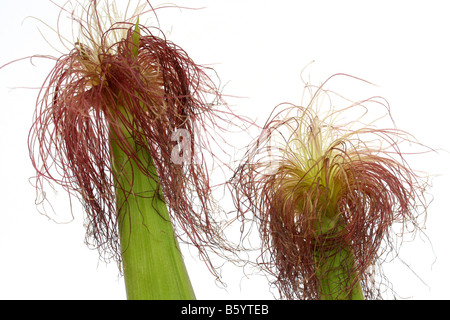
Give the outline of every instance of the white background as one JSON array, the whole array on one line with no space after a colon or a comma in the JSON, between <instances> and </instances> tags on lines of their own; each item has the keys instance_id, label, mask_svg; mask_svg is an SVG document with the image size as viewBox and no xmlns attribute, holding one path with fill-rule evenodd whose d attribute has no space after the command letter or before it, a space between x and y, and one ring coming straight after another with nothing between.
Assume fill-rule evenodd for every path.
<instances>
[{"instance_id":1,"label":"white background","mask_svg":"<svg viewBox=\"0 0 450 320\"><path fill-rule=\"evenodd\" d=\"M169 38L186 50L198 64L213 65L226 87L224 93L242 98L229 98L229 104L240 113L263 123L274 106L282 102L300 103L303 86L300 77L301 70L314 60L306 72L313 82L320 83L334 73L342 72L366 79L378 85L366 87L368 95L381 95L389 101L392 113L398 127L411 133L429 147L450 150L449 134L450 44L450 8L447 1L309 1L219 0L177 1L173 4L190 7L205 7L201 10L164 9L158 12L162 30L167 32ZM38 213L34 204L35 192L28 180L34 174L28 154L27 139L38 91L19 87L39 87L53 65L47 61L36 59L33 66L28 59L0 69L0 299L126 299L123 282L114 263L107 265L98 261L98 253L84 246L83 214L80 210L70 223L56 224ZM399 297L414 299L448 299L450 261L449 250L449 154L442 152L408 159L411 166L435 175L430 192L434 198L429 207L426 234L429 240L423 237L407 244L401 254L404 263L394 263L384 267ZM51 31L35 20L24 18L32 15L55 27L59 9L48 0L0 0L0 66L14 59L36 54L56 54L39 33L37 27L53 44L58 45ZM218 286L192 250L186 253L187 265L198 299L273 299L266 279L259 275L245 275L241 269L228 264L223 271L223 280L228 284L227 291ZM337 82L337 90L345 95L355 96L351 82ZM62 222L68 217L68 203L62 200L56 205ZM237 146L247 141L236 141ZM157 7L162 1L153 1Z\"/></svg>"}]
</instances>

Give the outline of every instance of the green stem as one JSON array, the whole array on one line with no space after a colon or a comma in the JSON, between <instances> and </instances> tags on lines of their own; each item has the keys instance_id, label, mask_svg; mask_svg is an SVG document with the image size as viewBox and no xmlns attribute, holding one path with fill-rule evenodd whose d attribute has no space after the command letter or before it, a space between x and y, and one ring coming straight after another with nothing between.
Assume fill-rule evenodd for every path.
<instances>
[{"instance_id":1,"label":"green stem","mask_svg":"<svg viewBox=\"0 0 450 320\"><path fill-rule=\"evenodd\" d=\"M117 205L120 210L118 215L120 239L121 243L123 267L127 298L131 300L167 300L195 299L195 295L177 242L166 206L161 193L157 194L158 182L144 175L139 169L135 161L128 157L111 138L111 149L116 180L116 189ZM126 137L134 149L141 163L150 165L149 171L157 178L157 174L150 155L143 148L138 149L130 135Z\"/></svg>"},{"instance_id":2,"label":"green stem","mask_svg":"<svg viewBox=\"0 0 450 320\"><path fill-rule=\"evenodd\" d=\"M354 270L354 263L353 256L350 250L346 248L325 253L315 253L316 263L316 276L318 277L320 284L320 294L322 300L364 300L364 296L360 282L352 271Z\"/></svg>"},{"instance_id":3,"label":"green stem","mask_svg":"<svg viewBox=\"0 0 450 320\"><path fill-rule=\"evenodd\" d=\"M364 296L360 281L355 272L355 265L354 256L350 247L344 246L340 248L335 248L324 252L322 247L314 251L316 274L320 284L320 295L322 300L364 300ZM326 224L323 226L325 230L330 230L332 225L336 225L325 220ZM344 227L332 228L338 231Z\"/></svg>"}]
</instances>

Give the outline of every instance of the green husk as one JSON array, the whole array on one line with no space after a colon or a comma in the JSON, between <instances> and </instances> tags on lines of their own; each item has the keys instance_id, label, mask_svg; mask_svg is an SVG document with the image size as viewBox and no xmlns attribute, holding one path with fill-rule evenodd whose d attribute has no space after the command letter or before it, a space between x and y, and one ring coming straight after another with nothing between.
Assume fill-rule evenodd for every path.
<instances>
[{"instance_id":1,"label":"green husk","mask_svg":"<svg viewBox=\"0 0 450 320\"><path fill-rule=\"evenodd\" d=\"M350 247L343 245L340 247L334 247L328 251L323 248L318 248L314 251L314 255L316 274L320 284L320 296L322 300L364 300L364 295L360 281L355 273L355 263L354 256ZM332 239L332 233L342 230L343 226L334 228L335 224L331 223L333 226L330 237ZM331 229L329 220L324 221L328 224L324 228L326 231Z\"/></svg>"},{"instance_id":2,"label":"green husk","mask_svg":"<svg viewBox=\"0 0 450 320\"><path fill-rule=\"evenodd\" d=\"M318 277L320 284L320 295L322 300L364 300L364 296L360 282L351 271L354 263L353 256L350 250L344 248L337 251L329 252L326 256L323 254L316 254L316 276Z\"/></svg>"},{"instance_id":3,"label":"green husk","mask_svg":"<svg viewBox=\"0 0 450 320\"><path fill-rule=\"evenodd\" d=\"M116 189L117 205L120 210L118 217L124 276L126 288L127 298L131 300L144 299L160 300L171 299L177 300L186 299L195 299L195 295L182 257L163 196L159 190L157 174L150 155L143 149L137 147L130 136L126 137L130 145L134 146L137 157L142 163L150 165L148 169L154 176L155 180L144 175L139 169L134 160L130 159L117 145L112 138L111 143L113 161L116 179Z\"/></svg>"}]
</instances>

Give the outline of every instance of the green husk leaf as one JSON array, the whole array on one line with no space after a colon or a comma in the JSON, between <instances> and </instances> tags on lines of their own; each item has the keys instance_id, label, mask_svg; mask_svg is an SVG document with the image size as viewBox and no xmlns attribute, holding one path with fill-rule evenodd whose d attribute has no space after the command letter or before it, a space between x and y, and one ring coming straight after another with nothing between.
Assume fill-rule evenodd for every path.
<instances>
[{"instance_id":1,"label":"green husk leaf","mask_svg":"<svg viewBox=\"0 0 450 320\"><path fill-rule=\"evenodd\" d=\"M134 57L137 57L138 55L139 49L140 35L139 22L139 18L138 16L134 31L132 35L132 53Z\"/></svg>"},{"instance_id":2,"label":"green husk leaf","mask_svg":"<svg viewBox=\"0 0 450 320\"><path fill-rule=\"evenodd\" d=\"M113 136L111 140L111 149L115 176L117 204L120 213L118 217L124 276L127 296L129 300L169 300L195 299L195 295L183 260L164 199L159 187L158 177L150 155L144 149L137 146L134 142L132 136L123 129L123 133L134 150L140 163L148 164L148 169L154 177L149 177L142 173L135 161L129 158L117 144Z\"/></svg>"}]
</instances>

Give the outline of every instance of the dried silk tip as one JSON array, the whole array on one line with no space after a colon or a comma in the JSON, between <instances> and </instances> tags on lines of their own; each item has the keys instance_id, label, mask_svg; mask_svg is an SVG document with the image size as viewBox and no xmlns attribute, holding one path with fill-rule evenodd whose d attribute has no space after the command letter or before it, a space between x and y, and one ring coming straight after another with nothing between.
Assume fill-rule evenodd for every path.
<instances>
[{"instance_id":1,"label":"dried silk tip","mask_svg":"<svg viewBox=\"0 0 450 320\"><path fill-rule=\"evenodd\" d=\"M266 124L259 138L250 146L241 166L237 169L231 183L235 191L235 204L243 218L249 211L258 223L262 244L261 266L275 277L274 283L284 299L367 299L380 297L380 288L370 280L371 273L381 260L381 254L394 248L395 241L403 235L393 233L393 226L398 225L415 230L419 229L418 218L426 209L424 193L427 186L427 180L409 167L399 146L403 143L421 145L413 141L410 135L396 129L380 129L375 127L375 123L368 125L362 123L372 108L385 109L389 115L389 106L380 99L373 98L358 102L341 109L331 109L324 113L319 111L327 107L321 104L340 96L323 88L328 81L318 88L308 85L305 89L311 93L311 100L304 106L280 105ZM364 116L357 116L361 110Z\"/></svg>"}]
</instances>

